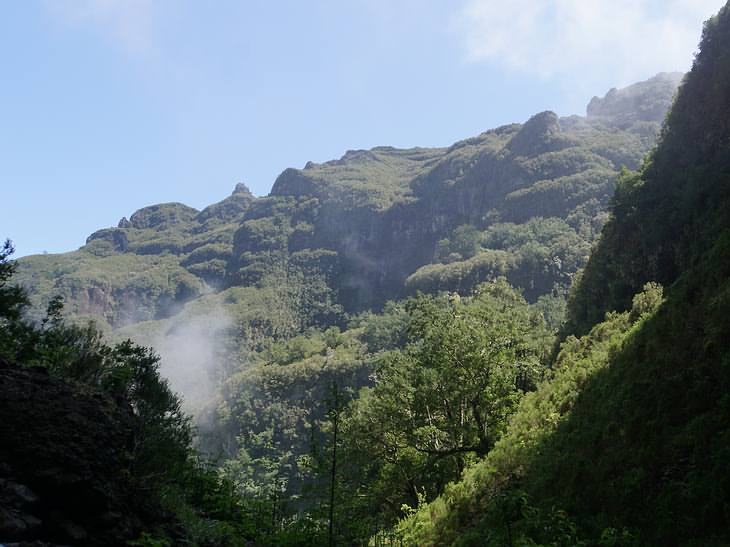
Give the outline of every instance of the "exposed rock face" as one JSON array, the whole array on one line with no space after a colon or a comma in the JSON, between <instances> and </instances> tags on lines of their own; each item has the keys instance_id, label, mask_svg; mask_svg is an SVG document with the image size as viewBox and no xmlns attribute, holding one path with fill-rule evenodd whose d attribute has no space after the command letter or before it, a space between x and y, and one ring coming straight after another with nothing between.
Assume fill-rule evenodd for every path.
<instances>
[{"instance_id":1,"label":"exposed rock face","mask_svg":"<svg viewBox=\"0 0 730 547\"><path fill-rule=\"evenodd\" d=\"M164 316L184 301L205 293L203 283L217 290L236 285L255 285L273 269L305 263L308 276L326 272L326 281L348 312L371 307L405 294L405 280L418 269L434 262L438 242L449 238L456 228L468 223L482 232L497 223L523 223L534 217L559 218L588 240L599 234L618 171L624 165L634 170L655 143L662 119L673 98L680 74L659 75L652 79L592 100L586 117L559 118L554 112L541 112L524 123L506 125L443 148L398 149L389 147L347 151L340 159L319 163L308 162L304 169L285 169L277 178L268 197L255 198L244 184L237 185L231 196L200 211L172 202L140 209L115 229L96 231L76 257L34 258L32 267L19 269L19 280L47 302L50 294L78 285L103 287L106 296L79 291L68 295L70 308L79 297L79 311L102 312L112 326Z\"/></svg>"},{"instance_id":2,"label":"exposed rock face","mask_svg":"<svg viewBox=\"0 0 730 547\"><path fill-rule=\"evenodd\" d=\"M684 75L680 73L661 73L648 80L619 90L613 87L603 98L594 97L587 106L587 117L592 118L604 118L607 122L622 126L626 126L639 121L662 122L667 110L667 103L671 103L675 92Z\"/></svg>"},{"instance_id":3,"label":"exposed rock face","mask_svg":"<svg viewBox=\"0 0 730 547\"><path fill-rule=\"evenodd\" d=\"M564 147L569 144L561 134L561 129L558 117L554 112L547 111L536 115L531 118L524 124L520 130L510 141L506 146L510 151L518 156L529 157L548 152L557 150Z\"/></svg>"},{"instance_id":4,"label":"exposed rock face","mask_svg":"<svg viewBox=\"0 0 730 547\"><path fill-rule=\"evenodd\" d=\"M114 310L115 303L111 288L107 285L90 284L88 287L71 287L70 291L75 307L74 311L80 315L85 315L103 317L110 317Z\"/></svg>"},{"instance_id":5,"label":"exposed rock face","mask_svg":"<svg viewBox=\"0 0 730 547\"><path fill-rule=\"evenodd\" d=\"M102 394L50 377L44 368L23 368L0 361L0 501L0 543L38 541L82 546L122 545L137 533L141 523L124 479L128 463L126 456L132 433L132 417Z\"/></svg>"},{"instance_id":6,"label":"exposed rock face","mask_svg":"<svg viewBox=\"0 0 730 547\"><path fill-rule=\"evenodd\" d=\"M400 150L388 147L348 151L340 159L318 164L309 162L304 169L286 169L277 179L269 197L254 204L246 213L234 240L230 272L239 272L229 282L250 284L264 271L273 244L290 252L327 250L329 259L336 255L336 275L333 281L344 306L349 309L363 309L403 295L404 280L415 270L432 261L437 242L465 223L484 228L492 222L524 222L533 217L596 218L605 208L613 192L616 173L623 164L634 169L654 143L659 124L671 102L679 79L678 75L662 75L624 90L610 92L607 99L593 101L588 119L576 117L561 119L551 111L539 113L523 124L506 125L442 149L418 149Z\"/></svg>"},{"instance_id":7,"label":"exposed rock face","mask_svg":"<svg viewBox=\"0 0 730 547\"><path fill-rule=\"evenodd\" d=\"M110 228L99 230L89 236L86 240L87 245L93 241L98 240L109 242L113 251L118 252L127 252L129 248L129 241L124 231L120 229Z\"/></svg>"},{"instance_id":8,"label":"exposed rock face","mask_svg":"<svg viewBox=\"0 0 730 547\"><path fill-rule=\"evenodd\" d=\"M233 192L229 197L215 204L209 206L202 210L197 216L198 222L204 222L212 218L216 218L223 221L231 221L240 217L251 204L255 198L246 185L242 183L238 183Z\"/></svg>"}]
</instances>

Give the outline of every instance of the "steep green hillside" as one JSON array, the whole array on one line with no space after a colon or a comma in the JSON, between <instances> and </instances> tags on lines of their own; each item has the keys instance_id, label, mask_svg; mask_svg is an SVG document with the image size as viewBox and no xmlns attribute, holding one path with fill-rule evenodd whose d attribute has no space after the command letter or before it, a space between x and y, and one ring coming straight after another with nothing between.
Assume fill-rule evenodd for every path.
<instances>
[{"instance_id":1,"label":"steep green hillside","mask_svg":"<svg viewBox=\"0 0 730 547\"><path fill-rule=\"evenodd\" d=\"M598 247L591 256L582 279L571 299L568 333L581 333L601 319L606 310L624 310L630 305L631 297L646 282L652 280L668 285L700 261L707 251L721 239L728 224L728 186L725 178L730 155L727 144L730 133L726 123L730 82L723 74L727 68L722 14L709 22L702 43L702 50L668 117L660 138L660 145L639 174L626 174L620 179L612 201L613 219L606 227Z\"/></svg>"},{"instance_id":2,"label":"steep green hillside","mask_svg":"<svg viewBox=\"0 0 730 547\"><path fill-rule=\"evenodd\" d=\"M396 524L409 507L435 500L464 469L495 450L526 394L554 374L546 366L553 335L564 318L565 294L608 217L607 208L623 166L638 168L644 154L651 149L680 77L666 74L592 101L587 117L558 118L553 112L538 113L525 123L501 127L443 149L350 151L339 160L283 171L268 197L255 198L241 185L226 200L200 211L175 203L145 207L113 227L91 234L85 246L73 253L27 257L18 262L18 280L29 289L39 319L42 307L58 293L67 300L66 314L75 320L99 318L109 340L133 339L162 353L161 371L184 396L184 404L198 416L198 446L214 458L254 527L261 544L321 545L328 533L324 523L338 521L332 532L343 544L357 542ZM621 332L639 318L622 318Z\"/></svg>"},{"instance_id":3,"label":"steep green hillside","mask_svg":"<svg viewBox=\"0 0 730 547\"><path fill-rule=\"evenodd\" d=\"M161 204L141 209L112 228L101 229L88 237L86 245L71 254L30 256L19 261L18 280L29 290L38 316L53 294L64 295L71 315L97 317L113 328L174 315L184 303L210 292L233 286L266 286L276 277L316 279L332 301L351 312L381 306L386 300L417 291L457 290L467 294L478 283L504 274L531 299L569 286L572 275L584 264L590 245L605 222L605 210L621 166L636 168L653 143L680 76L662 73L649 81L592 100L587 117L560 118L549 112L538 114L525 123L501 127L441 149L414 148L406 151L387 147L347 152L341 159L282 172L268 197L255 199L244 185L239 185L230 197L199 212L180 203ZM335 321L332 310L324 310L312 323L324 325ZM544 228L552 235L532 237Z\"/></svg>"},{"instance_id":4,"label":"steep green hillside","mask_svg":"<svg viewBox=\"0 0 730 547\"><path fill-rule=\"evenodd\" d=\"M277 179L266 206L251 208L234 244L234 260L241 282L252 281L249 272L265 272L271 255L261 245L269 232L281 236L283 225L289 236L276 242L282 256L293 256L304 251L324 253L328 264L334 264L337 276L333 283L346 310L368 308L417 289L460 290L467 294L477 283L504 273L513 283L525 289L531 299L550 291L556 283L567 286L570 277L586 258L588 246L603 225L603 212L613 191L616 174L622 165L635 168L652 145L663 113L651 121L631 100L616 108L624 122L607 115L559 119L553 112L539 113L523 125L504 126L440 150L399 151L385 148L347 153L341 160L320 165L309 164L304 170L287 170ZM497 265L488 251L505 250L505 243L491 239L485 230L509 230L513 224L520 225L536 217L560 219L565 238L577 240L579 257L556 255L549 245L540 244L521 253L513 248ZM662 74L640 89L668 107L678 78ZM466 227L473 231L476 246L452 250L450 243ZM430 262L445 264L435 270L415 271ZM386 200L383 191L371 188L386 183L390 189ZM382 176L389 169L389 179Z\"/></svg>"},{"instance_id":5,"label":"steep green hillside","mask_svg":"<svg viewBox=\"0 0 730 547\"><path fill-rule=\"evenodd\" d=\"M421 507L400 526L403 538L411 545L727 545L730 541L728 524L730 503L729 460L730 321L730 156L728 118L730 96L730 7L726 6L705 27L700 51L669 115L658 146L639 173L623 175L611 204L611 217L570 300L566 334L579 333L583 337L566 336L553 366L553 376L524 400L494 452L473 467L436 502ZM636 296L647 281L660 281L666 288L663 295L655 283Z\"/></svg>"},{"instance_id":6,"label":"steep green hillside","mask_svg":"<svg viewBox=\"0 0 730 547\"><path fill-rule=\"evenodd\" d=\"M239 500L231 495L231 487L208 465L202 463L192 448L191 419L182 412L180 399L159 374L159 359L152 350L127 341L111 346L102 342L102 334L89 325L83 327L63 321L60 300L53 300L40 324L26 319L23 312L28 303L25 292L11 281L16 265L8 259L13 249L8 241L0 249L0 386L3 396L0 402L0 532L2 544L100 546L189 544L193 545L240 546L252 535L256 524L246 517Z\"/></svg>"},{"instance_id":7,"label":"steep green hillside","mask_svg":"<svg viewBox=\"0 0 730 547\"><path fill-rule=\"evenodd\" d=\"M199 212L180 203L159 204L138 210L129 219L120 219L117 227L99 230L88 237L85 245L77 251L55 255L36 255L19 260L16 280L29 291L35 316L39 317L50 299L58 294L64 297L68 312L75 316L92 317L114 328L141 321L169 316L179 311L181 304L223 285L232 249L233 234L242 216L254 198L245 186L240 183L230 197Z\"/></svg>"}]
</instances>

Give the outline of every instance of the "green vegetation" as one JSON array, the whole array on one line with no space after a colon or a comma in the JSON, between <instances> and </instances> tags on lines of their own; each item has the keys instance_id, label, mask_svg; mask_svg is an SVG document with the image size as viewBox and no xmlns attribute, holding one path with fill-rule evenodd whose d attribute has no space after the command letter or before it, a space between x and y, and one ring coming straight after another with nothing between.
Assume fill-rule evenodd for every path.
<instances>
[{"instance_id":1,"label":"green vegetation","mask_svg":"<svg viewBox=\"0 0 730 547\"><path fill-rule=\"evenodd\" d=\"M87 532L78 522L97 529L89 540L94 544L128 539L144 525L160 542L184 541L199 545L242 545L247 532L238 501L230 495L227 483L198 459L193 450L190 420L181 410L181 402L158 373L159 359L152 350L135 345L129 341L110 346L102 342L100 333L92 325L80 326L66 323L61 316L63 304L59 297L51 301L44 319L38 324L22 319L21 311L28 302L22 289L10 283L16 265L8 260L13 248L7 241L0 256L0 362L5 390L11 393L15 390L13 367L19 365L33 371L43 368L48 372L40 377L47 387L61 394L70 389L74 407L64 409L66 414L96 412L108 423L91 422L86 426L104 428L97 434L107 436L111 427L123 438L114 438L114 446L95 446L93 430L73 430L75 418L57 421L62 430L47 429L37 422L29 424L40 438L24 439L31 446L19 445L4 448L3 480L25 481L40 494L40 499L24 485L36 501L27 520L37 529L46 517L57 524L41 528L42 538L88 542ZM93 482L111 481L111 491L95 491L91 484L74 490L73 504L58 498L49 485L56 483L74 488L74 470L62 467L64 463L77 466ZM97 514L99 503L116 513L108 522L83 521ZM41 409L32 406L33 394L27 390L23 397L30 398L29 412L36 413ZM53 463L44 461L49 450L59 455ZM137 544L149 544L153 536L146 532ZM3 424L12 430L20 424L11 421ZM55 444L51 447L43 446L50 438ZM97 459L109 466L100 469ZM24 432L15 431L18 442ZM48 375L57 379L49 384ZM23 534L23 528L11 532Z\"/></svg>"},{"instance_id":2,"label":"green vegetation","mask_svg":"<svg viewBox=\"0 0 730 547\"><path fill-rule=\"evenodd\" d=\"M308 163L303 171L288 169L278 177L271 195L313 196L324 202L331 202L347 210L366 208L381 210L387 209L395 203L407 199L411 192L409 183L417 176L427 171L443 153L443 149L416 148L407 150L400 150L390 147L380 147L370 150L361 150L349 151L339 160L335 160L320 164Z\"/></svg>"},{"instance_id":3,"label":"green vegetation","mask_svg":"<svg viewBox=\"0 0 730 547\"><path fill-rule=\"evenodd\" d=\"M730 106L730 80L727 69L730 47L730 8L726 6L706 24L700 51L668 117L659 144L638 173L623 172L611 205L611 217L569 299L568 316L550 378L525 399L495 449L431 504L418 506L397 528L406 545L725 545L730 541L727 525L730 490L726 475L730 437L727 421L730 353L728 343L730 227L730 197L727 192L728 128L722 121ZM647 281L659 281L667 287L663 294L658 284L650 282L639 295L634 295Z\"/></svg>"},{"instance_id":4,"label":"green vegetation","mask_svg":"<svg viewBox=\"0 0 730 547\"><path fill-rule=\"evenodd\" d=\"M730 287L730 195L727 191L730 94L730 8L707 24L700 52L661 133L658 147L649 154L680 77L665 74L591 102L587 117L559 118L549 111L441 149L377 149L347 153L339 160L282 172L269 196L255 199L241 186L229 198L200 212L177 203L146 207L114 227L94 233L82 249L65 255L29 257L17 263L18 279L27 288L36 312L23 316L25 293L5 283L13 269L6 248L0 260L0 358L29 367L43 365L52 375L89 386L132 410L137 425L125 488L145 491L142 505L151 519L135 529L134 544L236 545L248 539L258 545L367 545L384 541L407 545L723 545L728 543L728 390ZM182 410L183 403L159 377L158 366L175 382L187 373L185 404L197 414L195 432ZM85 316L102 318L105 335L81 322ZM127 340L160 347L163 359ZM68 299L66 321L54 293ZM190 445L194 446L213 463L204 463Z\"/></svg>"},{"instance_id":5,"label":"green vegetation","mask_svg":"<svg viewBox=\"0 0 730 547\"><path fill-rule=\"evenodd\" d=\"M577 268L584 266L587 252L606 220L606 210L620 167L636 168L655 141L664 114L671 101L678 79L661 75L636 86L608 94L598 114L560 119L551 112L540 113L522 125L514 124L494 129L446 148L400 150L388 147L348 152L341 159L282 172L268 197L254 198L244 185L238 185L230 197L199 212L178 202L142 208L116 226L94 232L81 249L73 253L27 257L20 261L17 280L29 291L37 319L53 295L62 294L72 315L100 317L105 328L172 316L189 300L232 287L269 285L275 276L312 277L329 292L331 301L350 314L380 308L388 300L401 298L416 291L456 290L467 296L477 284L504 275L532 301L554 290L563 294ZM539 248L521 250L476 241L475 234L487 232L500 224L514 224L514 230L560 229L576 251L566 257L558 242L536 239ZM529 226L537 216L553 226ZM510 257L481 250L508 250ZM435 266L442 263L454 263L450 268ZM560 265L547 263L557 256Z\"/></svg>"},{"instance_id":6,"label":"green vegetation","mask_svg":"<svg viewBox=\"0 0 730 547\"><path fill-rule=\"evenodd\" d=\"M67 255L35 256L19 261L18 280L25 286L30 286L29 296L34 305L36 318L40 317L40 305L48 305L52 295L62 296L65 301L69 302L68 311L76 316L94 316L98 320L113 327L118 327L144 320L163 317L177 310L181 304L201 294L203 287L202 281L178 265L177 259L169 255L140 255L128 253L99 257L83 249Z\"/></svg>"},{"instance_id":7,"label":"green vegetation","mask_svg":"<svg viewBox=\"0 0 730 547\"><path fill-rule=\"evenodd\" d=\"M564 490L571 484L564 479L541 475L546 464L565 471L575 464L574 452L563 452L561 442L555 438L567 427L579 398L584 396L585 390L607 367L609 360L655 311L661 302L662 287L650 285L637 297L632 312L610 314L587 335L579 339L572 337L565 341L547 377L535 391L526 395L510 420L507 432L485 459L470 467L459 482L449 486L441 497L431 504L414 507L414 513L398 526L406 545L485 545L524 544L529 538L543 546L562 539L579 545L572 513L563 512L570 497ZM585 446L592 451L601 451L601 447ZM573 487L582 490L583 484L576 482ZM532 505L535 499L541 500L539 505ZM554 485L560 483L562 487L557 491Z\"/></svg>"},{"instance_id":8,"label":"green vegetation","mask_svg":"<svg viewBox=\"0 0 730 547\"><path fill-rule=\"evenodd\" d=\"M117 228L102 229L89 236L86 245L76 252L54 255L38 255L24 258L18 262L16 281L26 289L31 300L33 316L39 320L52 297L63 296L68 313L81 317L93 316L104 328L117 328L141 321L166 317L175 314L184 303L207 292L209 286L218 287L223 285L232 251L233 236L238 221L253 199L247 188L240 184L230 197L199 212L181 204L165 204L144 208L132 215L131 220L122 219Z\"/></svg>"},{"instance_id":9,"label":"green vegetation","mask_svg":"<svg viewBox=\"0 0 730 547\"><path fill-rule=\"evenodd\" d=\"M390 303L382 314L367 313L354 319L343 333L336 326L274 341L259 337L260 346L249 345L245 362L223 382L218 399L200 414L203 423L215 423L215 428L201 426L199 444L213 455L224 460L223 468L241 498L258 507L257 517L275 544L307 522L312 545L323 541L330 504L331 467L327 459L333 447L332 414L337 409L339 467L334 470L337 495L334 532L340 544L359 541L401 517L401 504L412 502L417 493L432 498L477 455L486 453L503 428L505 420L524 391L532 388L542 372L540 358L548 354L551 339L539 307L530 307L504 280L481 287L473 298L421 297L398 303ZM409 431L399 431L411 411L401 405L407 393L424 396L410 402L426 421L425 407L431 420ZM451 391L479 376L486 392L477 385L453 394L453 400L439 402L439 392ZM460 434L460 418L449 414L451 407L469 416L470 436ZM450 369L454 352L461 353L466 369L455 375ZM374 422L389 423L390 430L376 434L368 425ZM427 359L433 368L424 376L422 366ZM389 412L399 409L406 413L397 418ZM491 343L492 353L484 354L482 347ZM441 354L428 358L439 347Z\"/></svg>"},{"instance_id":10,"label":"green vegetation","mask_svg":"<svg viewBox=\"0 0 730 547\"><path fill-rule=\"evenodd\" d=\"M522 224L508 223L494 223L482 233L469 224L459 227L452 233L451 238L439 241L436 256L443 264L431 264L420 268L406 279L406 288L411 291L418 290L429 293L447 290L466 294L483 280L504 276L515 286L523 288L526 296L533 300L552 293L565 294L570 286L573 277L586 260L590 249L589 243L563 219L535 217Z\"/></svg>"},{"instance_id":11,"label":"green vegetation","mask_svg":"<svg viewBox=\"0 0 730 547\"><path fill-rule=\"evenodd\" d=\"M347 412L341 434L347 469L343 481L359 501L359 521L369 520L373 523L391 523L402 515L402 505L430 499L442 492L447 483L457 478L467 463L487 454L501 434L523 393L533 388L543 371L540 361L550 340L541 318L505 281L480 286L473 297L452 299L421 296L404 304L408 318L404 347L383 353L375 362L373 387L363 391Z\"/></svg>"}]
</instances>

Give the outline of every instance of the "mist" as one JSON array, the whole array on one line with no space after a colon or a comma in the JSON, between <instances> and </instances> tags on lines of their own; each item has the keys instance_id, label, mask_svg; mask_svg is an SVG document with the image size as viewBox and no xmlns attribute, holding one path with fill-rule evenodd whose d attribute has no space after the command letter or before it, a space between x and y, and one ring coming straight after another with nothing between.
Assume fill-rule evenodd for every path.
<instances>
[{"instance_id":1,"label":"mist","mask_svg":"<svg viewBox=\"0 0 730 547\"><path fill-rule=\"evenodd\" d=\"M172 389L182 397L184 409L188 412L195 414L213 397L219 378L223 375L226 368L225 346L227 333L232 324L231 317L220 307L209 314L197 316L173 325L162 334L153 338L151 344L161 357L160 373L169 381Z\"/></svg>"}]
</instances>

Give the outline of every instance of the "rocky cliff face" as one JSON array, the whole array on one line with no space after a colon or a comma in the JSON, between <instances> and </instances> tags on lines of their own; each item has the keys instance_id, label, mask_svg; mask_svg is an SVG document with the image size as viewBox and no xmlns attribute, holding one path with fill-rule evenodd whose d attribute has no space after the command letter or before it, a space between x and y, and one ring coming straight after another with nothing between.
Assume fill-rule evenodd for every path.
<instances>
[{"instance_id":1,"label":"rocky cliff face","mask_svg":"<svg viewBox=\"0 0 730 547\"><path fill-rule=\"evenodd\" d=\"M163 204L146 207L119 221L117 226L96 231L87 238L86 245L77 251L58 255L40 255L20 260L17 279L30 292L36 316L40 317L51 296L59 293L66 300L68 312L77 316L92 316L114 328L142 321L166 317L178 311L182 305L215 287L219 288L225 285L234 232L254 198L245 184L238 184L229 197L200 211L178 203Z\"/></svg>"},{"instance_id":2,"label":"rocky cliff face","mask_svg":"<svg viewBox=\"0 0 730 547\"><path fill-rule=\"evenodd\" d=\"M613 88L602 98L594 97L587 106L587 117L602 119L611 124L626 126L639 122L662 122L667 112L666 104L673 100L674 92L684 76L683 73L661 73L648 80L635 84L620 90Z\"/></svg>"},{"instance_id":3,"label":"rocky cliff face","mask_svg":"<svg viewBox=\"0 0 730 547\"><path fill-rule=\"evenodd\" d=\"M616 174L623 165L634 169L653 144L678 82L676 75L661 75L625 90L612 90L605 100L592 100L589 118L572 117L561 119L551 111L538 114L522 125L516 124L492 130L444 149L397 150L389 148L347 152L341 159L323 164L309 164L302 170L288 169L275 181L266 209L278 211L268 216L261 210L249 209L234 240L231 283L250 283L246 271L265 271L268 255L261 243L264 226L272 233L285 224L291 228L280 245L290 252L323 249L336 253L338 265L336 288L343 304L350 310L364 309L405 294L405 279L419 268L433 261L438 242L465 223L482 230L498 223L523 223L534 217L555 217L567 221L590 242L601 229L603 213L613 192ZM307 219L295 220L305 202L308 209Z\"/></svg>"},{"instance_id":4,"label":"rocky cliff face","mask_svg":"<svg viewBox=\"0 0 730 547\"><path fill-rule=\"evenodd\" d=\"M18 278L29 290L39 310L54 292L64 294L74 314L102 315L112 327L171 315L184 303L210 291L239 285L258 286L275 272L323 279L346 309L353 311L377 306L408 291L404 281L422 267L437 261L437 247L459 227L467 224L481 231L507 223L522 224L535 217L558 218L589 245L601 229L618 170L623 166L635 169L656 141L660 123L673 97L680 75L664 74L625 89L611 91L602 99L594 98L588 107L588 116L560 118L551 112L540 113L523 124L506 125L444 148L417 148L402 150L389 147L350 151L337 160L284 171L276 180L269 196L255 199L244 185L238 185L230 197L199 212L181 204L162 204L141 209L115 227L94 232L81 250L64 255L28 257L20 261ZM488 273L469 271L470 279L480 280ZM432 283L427 286L452 289L452 285ZM523 287L538 296L543 289ZM519 276L509 280L521 284Z\"/></svg>"}]
</instances>

